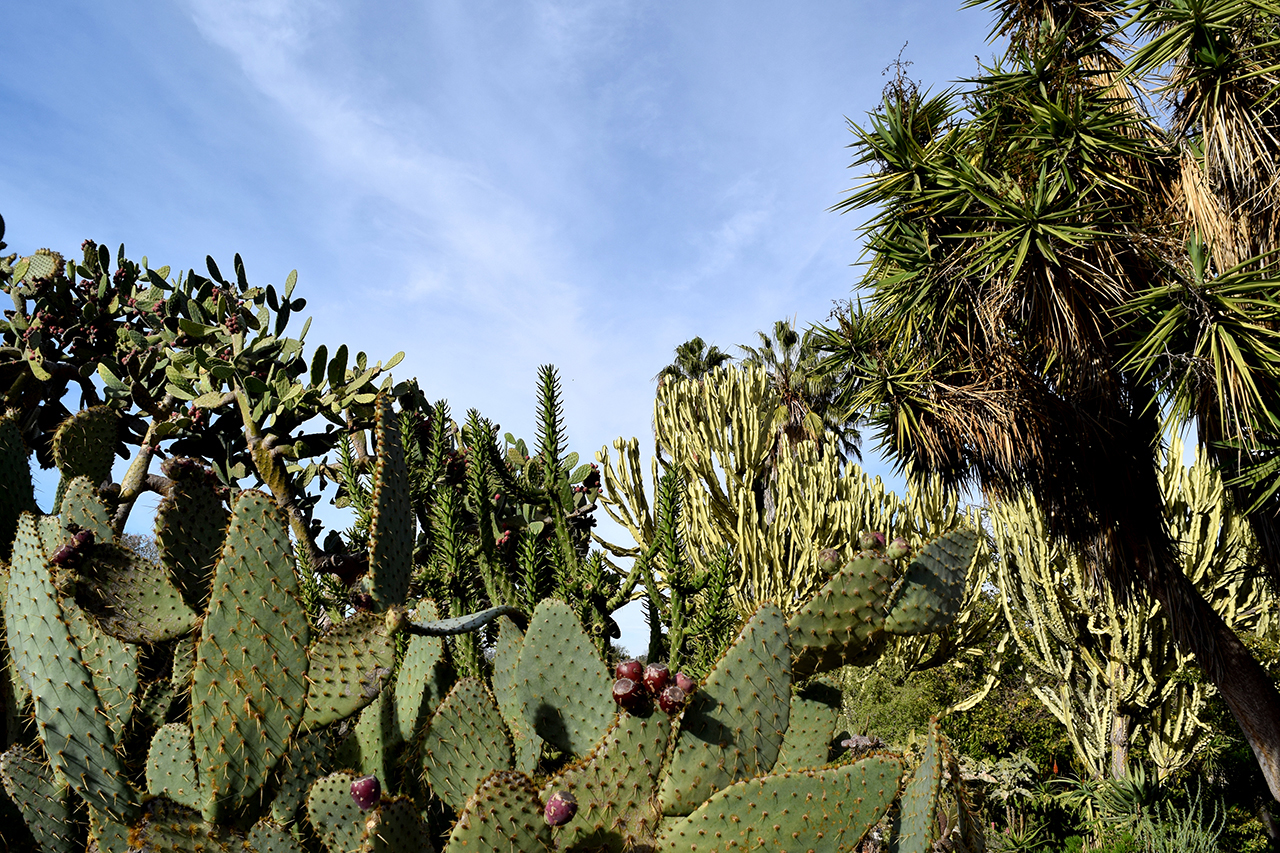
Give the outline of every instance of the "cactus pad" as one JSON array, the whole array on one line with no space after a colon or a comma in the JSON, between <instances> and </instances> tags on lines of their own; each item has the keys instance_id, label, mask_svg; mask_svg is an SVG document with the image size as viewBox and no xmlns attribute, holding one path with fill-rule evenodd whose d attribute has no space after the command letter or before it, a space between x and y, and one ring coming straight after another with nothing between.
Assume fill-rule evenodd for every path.
<instances>
[{"instance_id":1,"label":"cactus pad","mask_svg":"<svg viewBox=\"0 0 1280 853\"><path fill-rule=\"evenodd\" d=\"M143 819L131 835L131 842L140 853L243 853L243 842L226 828L205 823L196 811L157 797L148 803Z\"/></svg>"},{"instance_id":2,"label":"cactus pad","mask_svg":"<svg viewBox=\"0 0 1280 853\"><path fill-rule=\"evenodd\" d=\"M119 412L106 406L95 406L81 411L67 418L56 430L52 443L54 462L62 474L55 501L55 510L60 507L65 485L74 477L86 476L95 487L109 479L118 439Z\"/></svg>"},{"instance_id":3,"label":"cactus pad","mask_svg":"<svg viewBox=\"0 0 1280 853\"><path fill-rule=\"evenodd\" d=\"M157 509L155 525L155 540L161 564L189 607L202 612L207 605L213 569L221 550L230 514L213 483L207 477L176 480L170 493L161 500Z\"/></svg>"},{"instance_id":4,"label":"cactus pad","mask_svg":"<svg viewBox=\"0 0 1280 853\"><path fill-rule=\"evenodd\" d=\"M523 643L523 633L508 617L498 620L498 635L493 663L492 685L495 699L512 738L515 769L532 775L540 758L542 741L523 716L517 685L517 678L520 651Z\"/></svg>"},{"instance_id":5,"label":"cactus pad","mask_svg":"<svg viewBox=\"0 0 1280 853\"><path fill-rule=\"evenodd\" d=\"M328 731L318 730L295 735L288 751L276 767L274 772L276 793L271 802L271 818L280 823L292 823L296 818L298 809L304 805L309 790L314 781L325 774L329 740Z\"/></svg>"},{"instance_id":6,"label":"cactus pad","mask_svg":"<svg viewBox=\"0 0 1280 853\"><path fill-rule=\"evenodd\" d=\"M51 768L33 755L33 751L23 745L16 745L0 756L0 778L11 801L17 805L31 834L44 853L73 853L84 849L84 832L75 819L75 802L71 789L56 778Z\"/></svg>"},{"instance_id":7,"label":"cactus pad","mask_svg":"<svg viewBox=\"0 0 1280 853\"><path fill-rule=\"evenodd\" d=\"M715 794L688 817L668 828L656 847L662 853L713 853L761 850L771 853L802 853L819 850L829 853L853 853L864 834L886 813L897 794L903 767L897 755L872 755L857 762L831 769L768 776L737 783Z\"/></svg>"},{"instance_id":8,"label":"cactus pad","mask_svg":"<svg viewBox=\"0 0 1280 853\"><path fill-rule=\"evenodd\" d=\"M164 795L175 802L193 809L199 807L201 800L192 745L192 735L190 727L185 724L167 724L159 728L152 738L146 765L147 792L154 796Z\"/></svg>"},{"instance_id":9,"label":"cactus pad","mask_svg":"<svg viewBox=\"0 0 1280 853\"><path fill-rule=\"evenodd\" d=\"M337 766L358 770L363 775L375 775L388 782L388 789L394 777L399 739L399 730L394 717L394 704L388 701L387 694L382 693L363 710L348 736L339 744L336 755Z\"/></svg>"},{"instance_id":10,"label":"cactus pad","mask_svg":"<svg viewBox=\"0 0 1280 853\"><path fill-rule=\"evenodd\" d=\"M834 729L841 706L842 694L837 688L820 681L813 681L803 689L794 693L791 700L789 722L773 773L819 768L827 763Z\"/></svg>"},{"instance_id":11,"label":"cactus pad","mask_svg":"<svg viewBox=\"0 0 1280 853\"><path fill-rule=\"evenodd\" d=\"M664 815L683 815L691 813L713 793L738 781L765 773L774 766L788 724L791 688L791 658L784 615L774 603L766 603L759 608L712 670L702 687L690 697L680 719L680 730L668 774L659 792Z\"/></svg>"},{"instance_id":12,"label":"cactus pad","mask_svg":"<svg viewBox=\"0 0 1280 853\"><path fill-rule=\"evenodd\" d=\"M308 616L299 602L287 530L279 514L265 494L245 490L237 498L224 549L215 570L212 592L198 647L191 694L191 712L196 757L204 799L202 811L207 820L218 821L256 794L284 751L305 707L307 659Z\"/></svg>"},{"instance_id":13,"label":"cactus pad","mask_svg":"<svg viewBox=\"0 0 1280 853\"><path fill-rule=\"evenodd\" d=\"M440 705L432 719L421 746L424 777L434 793L456 810L461 810L483 780L496 770L509 770L512 766L512 750L496 702L481 681L473 678L464 678L457 683Z\"/></svg>"},{"instance_id":14,"label":"cactus pad","mask_svg":"<svg viewBox=\"0 0 1280 853\"><path fill-rule=\"evenodd\" d=\"M394 693L394 698L401 739L407 742L412 740L427 723L431 714L447 692L452 680L445 655L444 642L440 637L412 636L398 672ZM422 601L409 617L414 621L436 619L438 614L434 602Z\"/></svg>"},{"instance_id":15,"label":"cactus pad","mask_svg":"<svg viewBox=\"0 0 1280 853\"><path fill-rule=\"evenodd\" d=\"M382 608L403 604L408 589L413 567L412 556L415 535L413 509L409 488L409 473L405 458L398 421L388 397L380 394L375 405L377 410L375 430L377 455L372 483L372 513L369 526L369 562L368 579L372 598Z\"/></svg>"},{"instance_id":16,"label":"cactus pad","mask_svg":"<svg viewBox=\"0 0 1280 853\"><path fill-rule=\"evenodd\" d=\"M386 800L371 814L366 822L360 853L432 853L427 830L412 799L404 796Z\"/></svg>"},{"instance_id":17,"label":"cactus pad","mask_svg":"<svg viewBox=\"0 0 1280 853\"><path fill-rule=\"evenodd\" d=\"M326 776L316 781L312 786L307 799L307 813L310 824L320 836L329 853L358 853L367 817L352 797L350 791L351 783L357 778L357 774L344 770Z\"/></svg>"},{"instance_id":18,"label":"cactus pad","mask_svg":"<svg viewBox=\"0 0 1280 853\"><path fill-rule=\"evenodd\" d=\"M61 602L62 614L79 649L81 658L91 675L93 687L99 698L100 712L105 715L114 738L119 738L133 711L135 690L138 683L138 658L139 648L95 629L74 601L65 598Z\"/></svg>"},{"instance_id":19,"label":"cactus pad","mask_svg":"<svg viewBox=\"0 0 1280 853\"><path fill-rule=\"evenodd\" d=\"M378 696L395 663L395 641L389 634L385 613L359 612L315 640L308 653L309 663L308 673L309 689L303 727L317 727L354 715Z\"/></svg>"},{"instance_id":20,"label":"cactus pad","mask_svg":"<svg viewBox=\"0 0 1280 853\"><path fill-rule=\"evenodd\" d=\"M864 552L855 557L830 579L801 610L793 615L788 623L791 646L794 652L794 676L798 679L845 665L855 659L883 628L883 603L890 590L894 569L890 562L871 553Z\"/></svg>"},{"instance_id":21,"label":"cactus pad","mask_svg":"<svg viewBox=\"0 0 1280 853\"><path fill-rule=\"evenodd\" d=\"M248 850L254 853L304 853L302 846L296 841L287 827L264 819L255 823L248 834L246 841Z\"/></svg>"},{"instance_id":22,"label":"cactus pad","mask_svg":"<svg viewBox=\"0 0 1280 853\"><path fill-rule=\"evenodd\" d=\"M538 604L520 652L516 682L522 715L527 725L539 736L564 752L582 756L593 747L613 720L615 710L608 673L572 609L563 602L550 598Z\"/></svg>"},{"instance_id":23,"label":"cactus pad","mask_svg":"<svg viewBox=\"0 0 1280 853\"><path fill-rule=\"evenodd\" d=\"M959 612L963 601L967 570L977 550L978 534L969 528L960 528L942 535L925 546L908 567L901 580L894 588L886 604L885 630L896 635L911 635L937 631L952 621Z\"/></svg>"},{"instance_id":24,"label":"cactus pad","mask_svg":"<svg viewBox=\"0 0 1280 853\"><path fill-rule=\"evenodd\" d=\"M931 850L936 834L936 821L942 781L945 744L937 716L930 719L929 732L921 762L907 785L902 798L897 832L891 847L897 853L926 853Z\"/></svg>"},{"instance_id":25,"label":"cactus pad","mask_svg":"<svg viewBox=\"0 0 1280 853\"><path fill-rule=\"evenodd\" d=\"M558 791L566 791L576 798L579 810L569 823L552 831L558 846L563 849L607 850L614 851L629 850L654 834L660 815L655 793L672 726L670 718L656 711L645 716L629 713L620 715L591 754L584 760L565 769L543 787L544 801Z\"/></svg>"},{"instance_id":26,"label":"cactus pad","mask_svg":"<svg viewBox=\"0 0 1280 853\"><path fill-rule=\"evenodd\" d=\"M114 750L115 739L72 631L62 613L49 571L46 567L35 516L26 513L20 519L14 545L6 611L11 649L18 669L31 691L40 737L55 770L87 801L128 822L136 810L133 793L124 777L123 768Z\"/></svg>"},{"instance_id":27,"label":"cactus pad","mask_svg":"<svg viewBox=\"0 0 1280 853\"><path fill-rule=\"evenodd\" d=\"M64 541L70 541L68 532L78 529L86 529L94 534L95 542L101 544L110 544L114 538L109 511L98 496L96 487L88 477L77 477L64 482L59 522L64 533Z\"/></svg>"},{"instance_id":28,"label":"cactus pad","mask_svg":"<svg viewBox=\"0 0 1280 853\"><path fill-rule=\"evenodd\" d=\"M181 594L172 584L165 569L125 548L108 544L94 546L92 554L80 570L81 582L76 585L76 602L99 630L128 643L149 643L175 639L191 633L197 625L197 614L186 605Z\"/></svg>"},{"instance_id":29,"label":"cactus pad","mask_svg":"<svg viewBox=\"0 0 1280 853\"><path fill-rule=\"evenodd\" d=\"M0 422L0 560L9 560L11 546L21 512L35 510L34 494L27 449L18 426L11 418L1 417Z\"/></svg>"},{"instance_id":30,"label":"cactus pad","mask_svg":"<svg viewBox=\"0 0 1280 853\"><path fill-rule=\"evenodd\" d=\"M470 853L474 851L518 851L522 853L551 853L554 849L550 828L543 817L543 805L531 781L524 774L513 771L497 771L486 779L467 803L454 826L443 853Z\"/></svg>"}]
</instances>

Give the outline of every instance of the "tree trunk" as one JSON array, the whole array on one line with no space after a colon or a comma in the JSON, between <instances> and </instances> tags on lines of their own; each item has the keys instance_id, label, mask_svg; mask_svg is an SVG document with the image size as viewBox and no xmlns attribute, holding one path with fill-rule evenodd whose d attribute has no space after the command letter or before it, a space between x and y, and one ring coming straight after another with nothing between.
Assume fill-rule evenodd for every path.
<instances>
[{"instance_id":1,"label":"tree trunk","mask_svg":"<svg viewBox=\"0 0 1280 853\"><path fill-rule=\"evenodd\" d=\"M1111 775L1113 779L1121 779L1126 775L1129 752L1131 725L1131 717L1117 710L1113 718L1109 740L1111 748Z\"/></svg>"},{"instance_id":2,"label":"tree trunk","mask_svg":"<svg viewBox=\"0 0 1280 853\"><path fill-rule=\"evenodd\" d=\"M1272 797L1280 802L1280 694L1272 678L1182 572L1173 570L1170 574L1173 584L1152 590L1168 614L1180 614L1187 624L1174 627L1181 644L1194 655L1205 674L1222 695L1250 745L1266 780Z\"/></svg>"}]
</instances>

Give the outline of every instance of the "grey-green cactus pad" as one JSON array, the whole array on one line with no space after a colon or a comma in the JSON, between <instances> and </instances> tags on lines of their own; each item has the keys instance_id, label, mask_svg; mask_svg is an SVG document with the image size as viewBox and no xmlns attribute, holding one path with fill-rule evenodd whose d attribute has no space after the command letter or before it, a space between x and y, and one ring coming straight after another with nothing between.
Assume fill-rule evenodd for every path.
<instances>
[{"instance_id":1,"label":"grey-green cactus pad","mask_svg":"<svg viewBox=\"0 0 1280 853\"><path fill-rule=\"evenodd\" d=\"M14 745L0 757L0 778L11 801L17 805L32 836L44 853L73 853L85 849L84 829L75 821L75 798L69 787L56 777L51 767L38 758L32 750L22 745Z\"/></svg>"},{"instance_id":2,"label":"grey-green cactus pad","mask_svg":"<svg viewBox=\"0 0 1280 853\"><path fill-rule=\"evenodd\" d=\"M146 765L147 792L154 796L164 795L175 802L193 809L200 807L201 799L193 750L191 729L187 724L175 723L161 726L152 737Z\"/></svg>"},{"instance_id":3,"label":"grey-green cactus pad","mask_svg":"<svg viewBox=\"0 0 1280 853\"><path fill-rule=\"evenodd\" d=\"M613 720L615 710L608 673L572 609L562 601L549 599L538 604L521 649L516 680L522 715L529 728L562 751L582 756L593 747Z\"/></svg>"},{"instance_id":4,"label":"grey-green cactus pad","mask_svg":"<svg viewBox=\"0 0 1280 853\"><path fill-rule=\"evenodd\" d=\"M531 781L522 773L514 771L497 771L484 781L463 809L450 834L443 853L470 853L474 851L518 851L522 853L551 853L554 849L550 829L543 816L543 806Z\"/></svg>"},{"instance_id":5,"label":"grey-green cactus pad","mask_svg":"<svg viewBox=\"0 0 1280 853\"><path fill-rule=\"evenodd\" d=\"M35 510L34 492L27 449L19 428L12 418L0 416L0 560L8 560L19 516L22 512Z\"/></svg>"},{"instance_id":6,"label":"grey-green cactus pad","mask_svg":"<svg viewBox=\"0 0 1280 853\"><path fill-rule=\"evenodd\" d=\"M885 630L896 635L913 635L940 630L957 615L963 602L967 569L977 550L978 534L969 528L960 528L942 535L925 546L908 567L901 580L894 588L886 604Z\"/></svg>"},{"instance_id":7,"label":"grey-green cactus pad","mask_svg":"<svg viewBox=\"0 0 1280 853\"><path fill-rule=\"evenodd\" d=\"M401 739L407 742L412 740L426 725L434 709L448 692L452 680L442 637L412 636L398 672L394 692L394 698ZM422 601L409 616L412 621L430 621L437 619L438 613L434 602Z\"/></svg>"},{"instance_id":8,"label":"grey-green cactus pad","mask_svg":"<svg viewBox=\"0 0 1280 853\"><path fill-rule=\"evenodd\" d=\"M834 729L841 706L842 696L840 690L828 684L816 680L792 695L788 725L773 773L819 768L827 763Z\"/></svg>"},{"instance_id":9,"label":"grey-green cactus pad","mask_svg":"<svg viewBox=\"0 0 1280 853\"><path fill-rule=\"evenodd\" d=\"M426 827L413 800L407 797L388 798L372 813L366 822L360 853L432 853L432 847L429 842Z\"/></svg>"},{"instance_id":10,"label":"grey-green cactus pad","mask_svg":"<svg viewBox=\"0 0 1280 853\"><path fill-rule=\"evenodd\" d=\"M872 553L863 552L834 574L805 606L790 618L788 625L794 657L794 677L799 679L848 664L858 657L883 629L883 604L890 590L894 572L893 564Z\"/></svg>"},{"instance_id":11,"label":"grey-green cactus pad","mask_svg":"<svg viewBox=\"0 0 1280 853\"><path fill-rule=\"evenodd\" d=\"M714 792L740 780L766 773L776 762L789 717L791 686L791 657L784 615L774 603L766 603L760 607L712 670L702 686L689 699L680 719L680 730L669 772L659 792L663 815L687 815Z\"/></svg>"},{"instance_id":12,"label":"grey-green cactus pad","mask_svg":"<svg viewBox=\"0 0 1280 853\"><path fill-rule=\"evenodd\" d=\"M403 604L411 579L415 524L409 486L409 473L404 454L398 420L387 397L379 394L376 404L377 416L375 428L377 455L372 485L372 513L369 526L369 580L370 596L383 608Z\"/></svg>"},{"instance_id":13,"label":"grey-green cactus pad","mask_svg":"<svg viewBox=\"0 0 1280 853\"><path fill-rule=\"evenodd\" d=\"M174 639L191 633L197 625L197 614L188 607L163 567L141 557L128 549L108 544L97 545L81 570L81 582L76 585L76 601L98 629L128 643L151 643Z\"/></svg>"},{"instance_id":14,"label":"grey-green cactus pad","mask_svg":"<svg viewBox=\"0 0 1280 853\"><path fill-rule=\"evenodd\" d=\"M353 772L344 770L326 776L316 781L312 786L307 799L307 814L309 823L321 838L329 853L358 853L361 843L367 816L355 802L350 793L351 784L358 776Z\"/></svg>"},{"instance_id":15,"label":"grey-green cactus pad","mask_svg":"<svg viewBox=\"0 0 1280 853\"><path fill-rule=\"evenodd\" d=\"M213 483L206 480L180 480L174 483L170 493L159 502L155 522L155 536L161 564L187 604L198 612L207 606L213 570L221 550L229 519L229 512Z\"/></svg>"},{"instance_id":16,"label":"grey-green cactus pad","mask_svg":"<svg viewBox=\"0 0 1280 853\"><path fill-rule=\"evenodd\" d=\"M335 626L315 640L308 653L309 663L308 675L309 689L303 727L321 726L354 715L378 696L394 665L395 651L394 639L388 635L386 615L378 613L361 612Z\"/></svg>"},{"instance_id":17,"label":"grey-green cactus pad","mask_svg":"<svg viewBox=\"0 0 1280 853\"><path fill-rule=\"evenodd\" d=\"M671 826L656 845L659 853L708 853L760 851L771 853L853 853L864 834L885 814L897 794L903 767L898 756L876 755L833 769L767 776L737 783L715 794L687 817Z\"/></svg>"},{"instance_id":18,"label":"grey-green cactus pad","mask_svg":"<svg viewBox=\"0 0 1280 853\"><path fill-rule=\"evenodd\" d=\"M457 683L438 708L422 741L421 750L424 777L434 793L456 810L460 811L482 781L494 771L511 769L513 756L510 742L495 701L483 683L474 678L464 678Z\"/></svg>"},{"instance_id":19,"label":"grey-green cactus pad","mask_svg":"<svg viewBox=\"0 0 1280 853\"><path fill-rule=\"evenodd\" d=\"M511 619L504 617L498 620L498 635L493 662L492 687L499 709L511 735L516 769L526 773L534 773L541 752L542 740L533 730L531 725L524 717L518 689L519 658L524 638L523 634Z\"/></svg>"},{"instance_id":20,"label":"grey-green cactus pad","mask_svg":"<svg viewBox=\"0 0 1280 853\"><path fill-rule=\"evenodd\" d=\"M140 853L244 853L243 842L229 828L204 822L198 812L163 798L155 798L148 803L144 817L132 834L132 840Z\"/></svg>"},{"instance_id":21,"label":"grey-green cactus pad","mask_svg":"<svg viewBox=\"0 0 1280 853\"><path fill-rule=\"evenodd\" d=\"M942 783L945 746L938 719L934 717L930 722L925 751L918 766L907 784L901 801L897 835L893 840L891 849L897 853L926 853L931 850L936 833L936 820Z\"/></svg>"}]
</instances>

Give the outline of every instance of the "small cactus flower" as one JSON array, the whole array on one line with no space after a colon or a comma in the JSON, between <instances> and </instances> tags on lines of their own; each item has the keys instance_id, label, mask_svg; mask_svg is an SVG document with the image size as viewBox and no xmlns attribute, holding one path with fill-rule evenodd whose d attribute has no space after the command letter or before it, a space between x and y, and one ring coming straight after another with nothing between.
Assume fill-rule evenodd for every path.
<instances>
[{"instance_id":1,"label":"small cactus flower","mask_svg":"<svg viewBox=\"0 0 1280 853\"><path fill-rule=\"evenodd\" d=\"M907 556L910 552L910 546L906 539L902 537L897 537L889 543L886 549L885 556L891 559L897 559Z\"/></svg>"},{"instance_id":2,"label":"small cactus flower","mask_svg":"<svg viewBox=\"0 0 1280 853\"><path fill-rule=\"evenodd\" d=\"M642 707L647 697L642 683L626 678L620 678L615 683L612 691L615 702L625 710L631 711Z\"/></svg>"},{"instance_id":3,"label":"small cactus flower","mask_svg":"<svg viewBox=\"0 0 1280 853\"><path fill-rule=\"evenodd\" d=\"M879 551L884 549L886 541L885 535L881 532L877 531L867 531L860 534L859 541L860 547L864 550L875 550Z\"/></svg>"},{"instance_id":4,"label":"small cactus flower","mask_svg":"<svg viewBox=\"0 0 1280 853\"><path fill-rule=\"evenodd\" d=\"M697 689L697 683L694 679L682 672L678 672L675 677L675 683L686 695L691 695Z\"/></svg>"},{"instance_id":5,"label":"small cactus flower","mask_svg":"<svg viewBox=\"0 0 1280 853\"><path fill-rule=\"evenodd\" d=\"M817 560L818 568L828 575L833 574L839 568L840 556L839 552L833 548L823 549L818 555Z\"/></svg>"},{"instance_id":6,"label":"small cactus flower","mask_svg":"<svg viewBox=\"0 0 1280 853\"><path fill-rule=\"evenodd\" d=\"M643 677L644 669L643 665L637 660L627 660L619 663L615 669L615 677L619 679L628 679L639 682Z\"/></svg>"},{"instance_id":7,"label":"small cactus flower","mask_svg":"<svg viewBox=\"0 0 1280 853\"><path fill-rule=\"evenodd\" d=\"M371 775L362 777L353 781L350 787L351 796L362 811L367 811L375 807L381 800L381 785L377 777Z\"/></svg>"},{"instance_id":8,"label":"small cactus flower","mask_svg":"<svg viewBox=\"0 0 1280 853\"><path fill-rule=\"evenodd\" d=\"M667 665L660 663L651 663L645 667L643 677L644 684L653 695L658 696L668 683L670 674Z\"/></svg>"},{"instance_id":9,"label":"small cactus flower","mask_svg":"<svg viewBox=\"0 0 1280 853\"><path fill-rule=\"evenodd\" d=\"M544 810L544 816L547 823L553 827L563 826L571 820L577 812L578 806L576 799L571 793L564 791L556 791L548 801Z\"/></svg>"},{"instance_id":10,"label":"small cactus flower","mask_svg":"<svg viewBox=\"0 0 1280 853\"><path fill-rule=\"evenodd\" d=\"M658 702L659 706L663 712L669 715L675 714L683 707L687 697L685 691L676 685L668 685L661 693L658 698Z\"/></svg>"}]
</instances>

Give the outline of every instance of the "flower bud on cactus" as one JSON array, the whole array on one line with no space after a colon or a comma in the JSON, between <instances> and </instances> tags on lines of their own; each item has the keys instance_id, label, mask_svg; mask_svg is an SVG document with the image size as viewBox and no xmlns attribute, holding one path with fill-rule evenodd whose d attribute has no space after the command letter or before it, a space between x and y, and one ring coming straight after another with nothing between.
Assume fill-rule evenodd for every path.
<instances>
[{"instance_id":1,"label":"flower bud on cactus","mask_svg":"<svg viewBox=\"0 0 1280 853\"><path fill-rule=\"evenodd\" d=\"M874 531L860 533L859 541L860 547L864 550L883 550L886 542L885 536L882 532Z\"/></svg>"},{"instance_id":2,"label":"flower bud on cactus","mask_svg":"<svg viewBox=\"0 0 1280 853\"><path fill-rule=\"evenodd\" d=\"M652 694L656 696L660 694L667 684L669 679L669 672L668 668L665 664L657 663L653 663L646 666L644 671L643 679L644 684Z\"/></svg>"},{"instance_id":3,"label":"flower bud on cactus","mask_svg":"<svg viewBox=\"0 0 1280 853\"><path fill-rule=\"evenodd\" d=\"M663 712L669 715L676 714L683 706L686 699L686 692L676 685L668 685L661 693L658 698L658 702L659 706Z\"/></svg>"},{"instance_id":4,"label":"flower bud on cactus","mask_svg":"<svg viewBox=\"0 0 1280 853\"><path fill-rule=\"evenodd\" d=\"M907 556L910 552L910 546L906 539L901 537L897 537L889 543L886 549L885 556L890 559L898 559Z\"/></svg>"},{"instance_id":5,"label":"flower bud on cactus","mask_svg":"<svg viewBox=\"0 0 1280 853\"><path fill-rule=\"evenodd\" d=\"M381 786L377 777L371 775L354 780L350 787L351 796L361 810L368 811L379 804L381 796Z\"/></svg>"},{"instance_id":6,"label":"flower bud on cactus","mask_svg":"<svg viewBox=\"0 0 1280 853\"><path fill-rule=\"evenodd\" d=\"M644 666L637 660L629 660L618 663L615 670L615 677L619 679L629 679L633 681L639 681L643 678Z\"/></svg>"},{"instance_id":7,"label":"flower bud on cactus","mask_svg":"<svg viewBox=\"0 0 1280 853\"><path fill-rule=\"evenodd\" d=\"M612 691L615 702L622 708L629 711L638 709L642 706L646 698L646 694L642 683L626 678L621 678L616 681Z\"/></svg>"},{"instance_id":8,"label":"flower bud on cactus","mask_svg":"<svg viewBox=\"0 0 1280 853\"><path fill-rule=\"evenodd\" d=\"M675 679L676 686L680 688L687 696L692 694L696 690L697 681L682 672L677 672Z\"/></svg>"},{"instance_id":9,"label":"flower bud on cactus","mask_svg":"<svg viewBox=\"0 0 1280 853\"><path fill-rule=\"evenodd\" d=\"M839 552L833 548L827 548L818 553L817 561L819 569L828 575L834 574L839 567L840 557Z\"/></svg>"},{"instance_id":10,"label":"flower bud on cactus","mask_svg":"<svg viewBox=\"0 0 1280 853\"><path fill-rule=\"evenodd\" d=\"M551 796L544 809L544 815L547 823L553 827L563 826L571 820L577 812L578 804L575 798L570 792L558 791Z\"/></svg>"}]
</instances>

